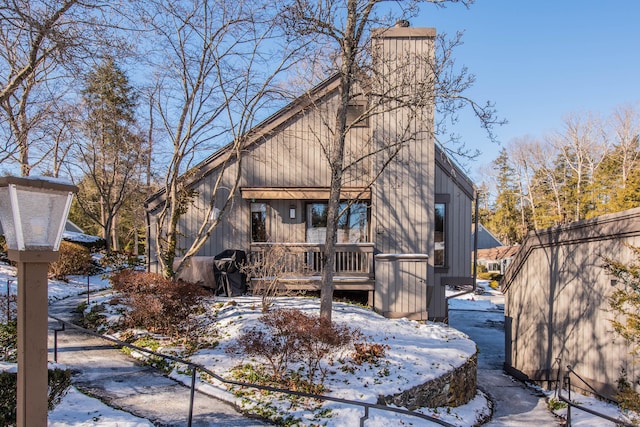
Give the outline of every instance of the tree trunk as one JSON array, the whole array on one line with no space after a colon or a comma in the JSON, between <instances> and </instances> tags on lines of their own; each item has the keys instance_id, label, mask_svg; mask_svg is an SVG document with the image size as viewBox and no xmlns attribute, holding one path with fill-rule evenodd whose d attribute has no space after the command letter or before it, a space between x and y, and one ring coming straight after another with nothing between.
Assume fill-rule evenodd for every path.
<instances>
[{"instance_id":1,"label":"tree trunk","mask_svg":"<svg viewBox=\"0 0 640 427\"><path fill-rule=\"evenodd\" d=\"M335 266L338 220L340 212L340 197L344 164L344 156L347 122L347 113L351 95L351 88L353 81L353 73L358 42L355 38L356 30L356 11L357 1L349 0L347 21L342 53L342 59L340 89L341 100L337 108L335 134L332 149L329 153L329 163L331 170L331 183L327 217L327 231L323 256L324 266L322 277L320 304L320 318L330 322L332 317L333 279L335 272Z\"/></svg>"}]
</instances>

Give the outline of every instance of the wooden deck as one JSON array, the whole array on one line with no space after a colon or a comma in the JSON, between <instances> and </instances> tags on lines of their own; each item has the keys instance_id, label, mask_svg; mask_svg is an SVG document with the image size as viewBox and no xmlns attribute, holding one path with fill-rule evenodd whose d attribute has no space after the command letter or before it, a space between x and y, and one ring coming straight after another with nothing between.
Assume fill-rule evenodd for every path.
<instances>
[{"instance_id":1,"label":"wooden deck","mask_svg":"<svg viewBox=\"0 0 640 427\"><path fill-rule=\"evenodd\" d=\"M321 287L322 274L324 270L323 253L324 245L305 243L253 243L249 257L250 262L258 265L262 264L263 268L256 271L250 279L249 285L252 291L260 292L275 283L277 289L281 291L319 291ZM375 285L373 262L373 244L338 244L336 249L336 270L333 280L334 290L355 291L367 291L369 305L373 306Z\"/></svg>"}]
</instances>

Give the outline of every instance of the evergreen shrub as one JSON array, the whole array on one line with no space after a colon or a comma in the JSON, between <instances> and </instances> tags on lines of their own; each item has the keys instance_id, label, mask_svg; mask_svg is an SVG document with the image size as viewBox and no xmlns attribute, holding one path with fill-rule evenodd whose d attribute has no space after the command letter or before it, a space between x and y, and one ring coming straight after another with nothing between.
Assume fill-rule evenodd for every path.
<instances>
[{"instance_id":1,"label":"evergreen shrub","mask_svg":"<svg viewBox=\"0 0 640 427\"><path fill-rule=\"evenodd\" d=\"M0 372L0 425L5 426L16 425L17 387L17 373L13 372ZM71 384L71 371L62 369L57 368L48 370L48 407L50 411L58 404L67 392Z\"/></svg>"}]
</instances>

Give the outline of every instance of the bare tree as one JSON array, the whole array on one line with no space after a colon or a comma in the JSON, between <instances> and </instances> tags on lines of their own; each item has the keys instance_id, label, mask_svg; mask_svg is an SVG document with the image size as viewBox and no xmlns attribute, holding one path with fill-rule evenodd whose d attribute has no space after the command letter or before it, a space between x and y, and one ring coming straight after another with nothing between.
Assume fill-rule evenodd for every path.
<instances>
[{"instance_id":1,"label":"bare tree","mask_svg":"<svg viewBox=\"0 0 640 427\"><path fill-rule=\"evenodd\" d=\"M338 220L341 214L341 204L340 195L346 174L355 164L373 156L380 156L384 159L370 178L372 182L401 151L405 145L415 140L418 132L425 131L421 126L416 127L415 123L430 123L430 113L435 108L450 118L463 106L470 106L488 131L496 121L492 104L480 105L463 95L473 82L473 77L465 69L454 73L451 48L459 42L459 37L449 44L441 37L437 53L430 53L410 61L402 60L394 64L394 81L385 80L384 73L376 73L376 67L371 67L371 55L367 50L372 27L388 28L398 17L377 18L375 10L381 0L332 0L321 2L295 0L287 3L286 22L290 31L315 43L321 48L331 47L335 53L337 71L340 81L339 90L340 98L335 115L326 120L332 139L324 143L323 148L330 170L330 192L328 204L327 229L323 260L325 264L322 279L320 315L325 320L331 320ZM364 154L354 157L346 149L347 135L355 123L384 112L402 110L405 115L398 130L383 147L363 147ZM356 100L363 98L368 91L368 106L358 117L351 121L347 119L349 106ZM405 14L415 13L420 3L431 3L437 5L448 3L461 3L467 6L471 1L434 1L409 1L402 4ZM430 71L415 77L415 60L421 62L418 67L426 67ZM383 67L391 67L390 63L377 65ZM408 91L408 87L419 88L413 92ZM436 135L433 127L426 131ZM413 78L411 87L406 83Z\"/></svg>"},{"instance_id":2,"label":"bare tree","mask_svg":"<svg viewBox=\"0 0 640 427\"><path fill-rule=\"evenodd\" d=\"M0 160L19 164L21 175L29 175L33 168L39 166L47 173L55 173L60 170L60 145L61 127L55 122L65 122L64 106L70 103L63 98L74 94L74 81L80 73L81 62L95 53L97 44L108 46L107 23L110 19L104 14L114 3L100 0L1 0L0 5L0 123L5 137L0 152Z\"/></svg>"},{"instance_id":3,"label":"bare tree","mask_svg":"<svg viewBox=\"0 0 640 427\"><path fill-rule=\"evenodd\" d=\"M624 189L633 170L637 169L640 161L640 114L635 108L628 106L621 106L615 109L610 119L610 125L613 135L613 144L617 147L620 158L621 170L621 186Z\"/></svg>"},{"instance_id":4,"label":"bare tree","mask_svg":"<svg viewBox=\"0 0 640 427\"><path fill-rule=\"evenodd\" d=\"M162 189L164 199L152 226L156 237L156 250L163 274L168 277L176 276L205 243L229 207L240 180L244 145L250 136L249 131L259 117L260 108L277 97L278 76L293 63L297 48L297 41L281 38L275 23L277 15L269 3L243 2L232 0L171 1L160 0L146 3L140 12L143 22L153 34L153 47L164 46L159 51L147 53L147 57L155 62L155 114L162 124L162 131L168 146L168 161ZM228 144L216 154L221 165L211 194L195 194L188 186L190 180L202 173L197 160L203 160L201 153L209 153L222 146L222 141ZM205 200L205 219L192 234L193 242L188 248L178 248L179 220L197 197ZM174 267L178 253L183 255ZM232 183L228 186L223 184L227 178Z\"/></svg>"},{"instance_id":5,"label":"bare tree","mask_svg":"<svg viewBox=\"0 0 640 427\"><path fill-rule=\"evenodd\" d=\"M73 7L82 2L78 0L52 1L13 1L5 0L0 3L0 18L3 47L2 58L6 67L1 68L8 74L2 76L3 84L0 90L0 104L4 104L20 87L27 80L32 78L41 69L48 68L55 57L62 54L74 43L66 29L68 22L64 19Z\"/></svg>"},{"instance_id":6,"label":"bare tree","mask_svg":"<svg viewBox=\"0 0 640 427\"><path fill-rule=\"evenodd\" d=\"M583 116L571 115L566 118L564 124L564 131L556 134L552 139L552 143L561 156L564 165L570 173L565 177L570 181L569 185L565 185L565 194L573 205L573 220L577 221L585 218L585 210L589 202L584 200L589 196L584 192L592 183L597 167L604 158L606 153L606 142L602 128L598 120L589 115Z\"/></svg>"},{"instance_id":7,"label":"bare tree","mask_svg":"<svg viewBox=\"0 0 640 427\"><path fill-rule=\"evenodd\" d=\"M63 97L65 89L47 87L47 74L50 70L42 69L22 81L20 87L14 91L0 104L6 124L4 130L7 137L2 151L6 160L11 159L20 166L21 176L28 176L32 169L41 165L45 167L50 165L49 161L57 148L57 155L62 154L60 136L65 134L63 129L68 123L61 106L65 104Z\"/></svg>"}]
</instances>

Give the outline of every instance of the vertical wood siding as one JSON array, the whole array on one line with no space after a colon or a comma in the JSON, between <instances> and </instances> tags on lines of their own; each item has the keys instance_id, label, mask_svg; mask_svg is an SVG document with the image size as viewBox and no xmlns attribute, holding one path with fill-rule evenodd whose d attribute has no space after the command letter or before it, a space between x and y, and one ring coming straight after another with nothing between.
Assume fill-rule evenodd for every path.
<instances>
[{"instance_id":1,"label":"vertical wood siding","mask_svg":"<svg viewBox=\"0 0 640 427\"><path fill-rule=\"evenodd\" d=\"M637 262L627 245L640 246L640 208L537 232L528 236L506 273L502 283L505 288L505 319L507 342L506 364L509 369L535 380L554 381L560 368L563 372L569 364L578 374L601 393L613 397L622 369L627 372L629 382L635 385L640 378L640 369L629 354L630 349L624 341L614 333L610 322L615 317L608 304L608 298L616 288L612 284L612 278L603 269L603 257L611 257L626 263Z\"/></svg>"},{"instance_id":2,"label":"vertical wood siding","mask_svg":"<svg viewBox=\"0 0 640 427\"><path fill-rule=\"evenodd\" d=\"M432 283L434 288L434 297L430 300L429 309L430 318L444 319L447 317L447 302L444 297L446 289L442 282L442 277L471 277L472 257L472 207L473 199L472 188L466 177L454 166L448 163L445 158L445 161L436 161L434 193L450 196L446 206L445 247L446 268L441 271L435 272Z\"/></svg>"},{"instance_id":3,"label":"vertical wood siding","mask_svg":"<svg viewBox=\"0 0 640 427\"><path fill-rule=\"evenodd\" d=\"M338 98L334 93L322 103L295 118L282 130L270 136L257 146L253 147L243 161L244 173L242 186L257 187L328 187L330 183L330 172L323 149L326 145L331 143L331 129L334 125ZM349 162L365 153L365 149L370 143L370 127L356 127L349 132L346 143L346 162ZM362 162L349 169L344 178L344 186L362 187L369 184L370 179L368 162Z\"/></svg>"},{"instance_id":4,"label":"vertical wood siding","mask_svg":"<svg viewBox=\"0 0 640 427\"><path fill-rule=\"evenodd\" d=\"M376 259L376 281L387 284L387 286L376 290L374 297L374 307L386 317L405 317L417 320L427 320L428 316L426 302L431 295L429 295L431 289L426 282L428 263L428 258L422 259L418 256L386 255L378 255Z\"/></svg>"},{"instance_id":5,"label":"vertical wood siding","mask_svg":"<svg viewBox=\"0 0 640 427\"><path fill-rule=\"evenodd\" d=\"M433 255L434 179L434 142L432 136L433 111L431 107L426 107L419 118L402 109L388 109L392 102L384 106L381 114L373 118L374 142L378 148L383 149L376 159L376 170L380 169L389 158L390 152L382 148L404 140L405 129L417 137L406 142L398 155L389 162L387 167L377 180L372 193L372 227L377 250L383 254L422 254ZM417 56L432 56L434 33L425 32L414 37L407 37L409 29L396 28L379 38L374 38L374 51L381 71L389 80L379 82L381 94L395 89L399 97L404 92L414 92L418 90L418 82L431 73L426 64L416 60ZM376 310L392 316L396 313L407 315L411 310L417 316L427 312L427 287L433 278L433 267L429 266L422 271L400 271L399 267L391 268L384 263L380 268L382 277L376 276ZM404 65L408 57L413 64L410 78Z\"/></svg>"},{"instance_id":6,"label":"vertical wood siding","mask_svg":"<svg viewBox=\"0 0 640 427\"><path fill-rule=\"evenodd\" d=\"M321 144L328 144L331 133L327 127L333 126L337 99L335 93L319 104L294 118L279 131L266 137L251 148L242 160L242 174L240 187L328 187L330 182L329 168ZM227 249L249 250L250 240L250 200L243 200L239 194L235 194L233 201L222 220L198 255L203 256L213 256ZM294 201L298 213L295 221L289 219L290 200L256 200L267 203L267 229L269 240L286 242L305 242L305 204L300 201ZM219 170L214 170L192 185L198 196L188 213L181 218L179 226L181 231L178 248L187 248L192 244L194 236L202 223L208 202L212 194ZM362 148L370 144L370 127L359 127L350 130L347 141L348 162L363 155ZM369 161L364 161L349 169L345 177L345 185L362 187L368 185L370 180ZM237 166L234 162L224 173L224 179L219 193L226 197L224 190L231 187ZM156 259L154 244L150 249L150 259ZM215 205L222 208L222 200ZM155 241L155 236L150 236L150 241Z\"/></svg>"},{"instance_id":7,"label":"vertical wood siding","mask_svg":"<svg viewBox=\"0 0 640 427\"><path fill-rule=\"evenodd\" d=\"M391 279L380 285L381 289L388 286L395 296L386 300L379 309L386 312L390 311L423 313L427 311L428 300L439 300L428 309L441 319L445 314L444 291L435 286L439 283L433 267L434 235L434 193L451 193L451 203L449 207L449 231L447 242L450 275L468 274L470 267L470 235L471 209L469 199L462 195L449 175L436 171L435 151L433 136L433 106L426 106L418 118L403 110L387 111L369 120L370 127L356 127L350 130L346 143L346 164L375 149L400 141L406 128L417 137L407 143L373 185L371 192L371 238L377 252L400 254L427 254L430 258L425 270L402 271L402 280ZM248 147L242 161L241 187L329 187L330 173L322 145L330 144L339 94L335 90L305 110L291 117L276 129ZM420 79L432 71L426 62L416 68L415 58L421 56L433 58L435 30L430 29L393 28L389 34L377 39L380 54L395 61L384 61L382 65L390 75L402 80L401 91L408 92L418 90ZM250 201L235 193L232 205L225 213L220 224L198 255L212 256L226 249L250 250ZM306 201L274 200L254 200L267 204L267 231L269 240L281 242L305 242ZM181 235L179 247L189 247L202 221L219 170L215 169L192 185L199 195L194 205L180 222ZM348 187L367 187L375 172L389 159L387 151L349 167L344 174L343 184ZM223 187L230 189L237 164L232 164L224 177ZM414 58L414 67L408 71L397 65L406 60L405 53ZM289 217L289 207L293 202L298 213L293 221ZM150 259L156 258L153 246Z\"/></svg>"}]
</instances>

